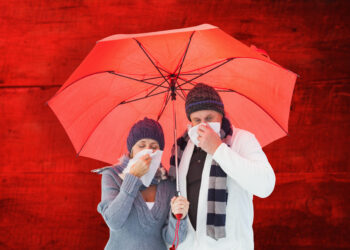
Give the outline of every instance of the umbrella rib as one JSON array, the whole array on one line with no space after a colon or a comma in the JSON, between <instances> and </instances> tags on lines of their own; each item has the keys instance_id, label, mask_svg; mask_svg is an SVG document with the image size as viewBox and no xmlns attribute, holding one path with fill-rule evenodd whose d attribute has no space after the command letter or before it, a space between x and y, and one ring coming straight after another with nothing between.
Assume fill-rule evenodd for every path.
<instances>
[{"instance_id":1,"label":"umbrella rib","mask_svg":"<svg viewBox=\"0 0 350 250\"><path fill-rule=\"evenodd\" d=\"M190 36L186 49L182 58L182 60L179 67L178 74L177 72L175 81L178 86L178 88L182 91L178 92L176 91L180 97L181 98L184 100L185 100L185 97L183 91L177 82L178 79L181 72L182 67L184 63L185 59L187 55L188 50L192 40L193 34L194 36L195 31L194 30ZM177 71L176 69L175 72Z\"/></svg>"},{"instance_id":2,"label":"umbrella rib","mask_svg":"<svg viewBox=\"0 0 350 250\"><path fill-rule=\"evenodd\" d=\"M231 92L236 93L241 96L245 98L256 105L258 107L274 121L286 134L287 135L289 134L277 120L268 112L267 112L265 108L264 108L259 104L252 99L245 95L241 93L231 89L222 89L220 90L216 90L219 92Z\"/></svg>"},{"instance_id":3,"label":"umbrella rib","mask_svg":"<svg viewBox=\"0 0 350 250\"><path fill-rule=\"evenodd\" d=\"M170 96L170 92L168 92L167 97L161 110L158 115L157 120L158 122L160 118L164 111L166 107L168 102L169 102L171 94Z\"/></svg>"},{"instance_id":4,"label":"umbrella rib","mask_svg":"<svg viewBox=\"0 0 350 250\"><path fill-rule=\"evenodd\" d=\"M161 87L166 88L168 87L161 86L158 84L153 83L142 80L135 78L134 78L127 76L119 74L113 71L108 71L108 73L118 76L129 79L144 83L158 87Z\"/></svg>"},{"instance_id":5,"label":"umbrella rib","mask_svg":"<svg viewBox=\"0 0 350 250\"><path fill-rule=\"evenodd\" d=\"M156 77L145 78L144 80L152 80L162 78L164 77L158 76Z\"/></svg>"},{"instance_id":6,"label":"umbrella rib","mask_svg":"<svg viewBox=\"0 0 350 250\"><path fill-rule=\"evenodd\" d=\"M170 74L170 72L163 67L159 61L153 56L149 53L145 47L144 48L141 42L139 42L136 38L132 38L136 41L140 43L138 44L142 49L144 53L148 55L149 59L150 61L151 59L152 64L155 62L156 62L161 66L154 66L156 67L160 70L161 70L167 74ZM152 61L151 57L152 58L154 59Z\"/></svg>"},{"instance_id":7,"label":"umbrella rib","mask_svg":"<svg viewBox=\"0 0 350 250\"><path fill-rule=\"evenodd\" d=\"M179 85L177 82L178 88L179 89L182 91L178 92L180 97L184 100L186 99L185 96L183 88L182 89L180 85L179 87Z\"/></svg>"},{"instance_id":8,"label":"umbrella rib","mask_svg":"<svg viewBox=\"0 0 350 250\"><path fill-rule=\"evenodd\" d=\"M97 74L108 73L112 74L129 79L145 83L151 85L155 86L159 86L160 85L156 84L142 80L126 76L116 73L113 71L99 71L101 72L97 72L86 75L77 79L70 83L62 89L57 92L56 93L49 101L65 90L81 80L90 76L96 75ZM145 80L156 79L156 78L155 78L150 78L148 79ZM163 88L167 88L168 87L160 86ZM158 78L162 78L160 77L156 77Z\"/></svg>"},{"instance_id":9,"label":"umbrella rib","mask_svg":"<svg viewBox=\"0 0 350 250\"><path fill-rule=\"evenodd\" d=\"M110 71L99 71L101 72L96 72L86 75L75 80L67 85L62 89L58 90L55 94L49 101L55 97L59 94L61 93L69 87L70 87L81 80L90 76L92 76L98 74L107 73Z\"/></svg>"},{"instance_id":10,"label":"umbrella rib","mask_svg":"<svg viewBox=\"0 0 350 250\"><path fill-rule=\"evenodd\" d=\"M186 99L183 93L181 92L176 91L180 97L181 98L185 101L186 101Z\"/></svg>"},{"instance_id":11,"label":"umbrella rib","mask_svg":"<svg viewBox=\"0 0 350 250\"><path fill-rule=\"evenodd\" d=\"M192 85L193 86L194 86L198 83L186 82L189 81L185 78L179 76L179 80L180 78L183 82L183 84L178 84L178 88L181 88L179 89L184 90L181 86L183 86L183 85L188 83Z\"/></svg>"},{"instance_id":12,"label":"umbrella rib","mask_svg":"<svg viewBox=\"0 0 350 250\"><path fill-rule=\"evenodd\" d=\"M190 81L188 81L186 80L185 82L179 85L178 86L178 87L182 87L184 85L189 84L193 86L196 86L196 84L195 84Z\"/></svg>"},{"instance_id":13,"label":"umbrella rib","mask_svg":"<svg viewBox=\"0 0 350 250\"><path fill-rule=\"evenodd\" d=\"M119 106L119 105L128 103L143 99L144 99L161 94L167 92L167 89L166 91L160 92L147 97L138 98L130 101L122 101L122 102L117 104L117 105L112 107L100 120L96 125L94 129L92 129L88 137L86 138L84 143L77 154L78 157L85 146L89 139L92 135L93 133L99 126L102 122L113 110Z\"/></svg>"},{"instance_id":14,"label":"umbrella rib","mask_svg":"<svg viewBox=\"0 0 350 250\"><path fill-rule=\"evenodd\" d=\"M162 86L165 82L164 80L161 84L151 90L146 96L147 97L153 92L160 87L162 87Z\"/></svg>"},{"instance_id":15,"label":"umbrella rib","mask_svg":"<svg viewBox=\"0 0 350 250\"><path fill-rule=\"evenodd\" d=\"M157 66L155 64L152 59L151 59L149 55L145 50L142 45L141 42L140 42L136 39L134 37L134 39L137 43L138 45L150 61L160 74L169 85L170 87L170 82L169 84L168 80L163 74L160 70L161 69Z\"/></svg>"},{"instance_id":16,"label":"umbrella rib","mask_svg":"<svg viewBox=\"0 0 350 250\"><path fill-rule=\"evenodd\" d=\"M236 58L228 58L227 60L222 63L207 71L203 73L202 73L199 75L179 85L179 87L180 87L188 83L192 83L190 82L192 81L206 74L207 74L212 71L220 67L233 60L234 59Z\"/></svg>"},{"instance_id":17,"label":"umbrella rib","mask_svg":"<svg viewBox=\"0 0 350 250\"><path fill-rule=\"evenodd\" d=\"M200 75L202 73L183 73L180 75Z\"/></svg>"},{"instance_id":18,"label":"umbrella rib","mask_svg":"<svg viewBox=\"0 0 350 250\"><path fill-rule=\"evenodd\" d=\"M120 105L129 103L140 100L155 96L161 94L168 92L168 90L164 90L166 91L162 91L151 95L147 95L143 97L137 98L132 100L126 101L122 101L120 104Z\"/></svg>"},{"instance_id":19,"label":"umbrella rib","mask_svg":"<svg viewBox=\"0 0 350 250\"><path fill-rule=\"evenodd\" d=\"M200 71L198 70L209 68L216 65L221 63L222 62L227 62L225 61L232 58L225 58L227 59L223 59L207 65L187 71L184 71L186 72L182 74L185 75L196 74L198 75L202 73L192 73L198 71ZM234 59L240 59L237 57L231 57Z\"/></svg>"},{"instance_id":20,"label":"umbrella rib","mask_svg":"<svg viewBox=\"0 0 350 250\"><path fill-rule=\"evenodd\" d=\"M192 40L193 34L194 36L195 31L194 30L190 36L186 49L182 58L182 60L179 67L178 67L179 69L178 73L176 75L176 80L177 80L179 75L181 72L182 67L186 57L190 44ZM176 68L175 73L177 70Z\"/></svg>"}]
</instances>

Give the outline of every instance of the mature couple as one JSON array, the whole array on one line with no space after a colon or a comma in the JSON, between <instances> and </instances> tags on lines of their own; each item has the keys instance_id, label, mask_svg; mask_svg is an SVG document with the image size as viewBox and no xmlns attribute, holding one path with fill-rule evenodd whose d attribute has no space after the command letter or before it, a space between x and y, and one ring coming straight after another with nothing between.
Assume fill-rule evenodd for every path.
<instances>
[{"instance_id":1,"label":"mature couple","mask_svg":"<svg viewBox=\"0 0 350 250\"><path fill-rule=\"evenodd\" d=\"M178 228L179 244L177 249L189 250L218 249L253 249L254 245L252 225L253 221L253 195L266 198L272 191L275 184L275 175L266 157L254 135L241 129L235 128L225 116L224 105L218 93L211 87L204 84L198 84L188 93L185 104L186 114L193 128L177 140L178 147L179 177L181 197L175 197L174 166L175 156L171 156L169 173L160 165L149 186L145 185L141 180L149 171L153 153L164 149L164 136L160 123L146 118L138 122L131 128L127 140L128 155L121 159L120 164L102 171L102 196L98 209L110 229L110 237L105 249L139 250L143 249L162 250L173 243L177 221L174 214L183 214ZM150 149L146 155L141 153L146 149Z\"/></svg>"}]
</instances>

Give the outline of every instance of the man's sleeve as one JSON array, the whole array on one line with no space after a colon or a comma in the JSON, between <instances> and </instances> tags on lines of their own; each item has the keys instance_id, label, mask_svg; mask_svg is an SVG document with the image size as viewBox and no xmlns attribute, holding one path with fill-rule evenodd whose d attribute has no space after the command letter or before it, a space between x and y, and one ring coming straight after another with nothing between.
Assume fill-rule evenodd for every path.
<instances>
[{"instance_id":1,"label":"man's sleeve","mask_svg":"<svg viewBox=\"0 0 350 250\"><path fill-rule=\"evenodd\" d=\"M239 148L239 153L235 151L224 143L219 146L213 155L213 159L217 162L230 178L234 179L243 189L261 198L265 198L271 194L274 188L275 182L275 174L265 154L262 150L260 145L254 135L246 131L239 131L236 140L237 148Z\"/></svg>"}]
</instances>

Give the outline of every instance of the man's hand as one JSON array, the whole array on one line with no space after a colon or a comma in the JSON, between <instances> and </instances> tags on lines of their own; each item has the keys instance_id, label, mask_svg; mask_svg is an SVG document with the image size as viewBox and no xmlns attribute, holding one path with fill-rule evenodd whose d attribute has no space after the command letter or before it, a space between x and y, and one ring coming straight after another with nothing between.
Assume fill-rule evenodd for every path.
<instances>
[{"instance_id":1,"label":"man's hand","mask_svg":"<svg viewBox=\"0 0 350 250\"><path fill-rule=\"evenodd\" d=\"M213 155L222 142L220 138L216 132L207 124L205 125L200 125L198 129L198 139L199 143L198 146L208 153L212 155Z\"/></svg>"},{"instance_id":2,"label":"man's hand","mask_svg":"<svg viewBox=\"0 0 350 250\"><path fill-rule=\"evenodd\" d=\"M152 159L149 154L146 154L139 158L134 165L132 165L129 173L139 178L146 174L149 170L149 167Z\"/></svg>"}]
</instances>

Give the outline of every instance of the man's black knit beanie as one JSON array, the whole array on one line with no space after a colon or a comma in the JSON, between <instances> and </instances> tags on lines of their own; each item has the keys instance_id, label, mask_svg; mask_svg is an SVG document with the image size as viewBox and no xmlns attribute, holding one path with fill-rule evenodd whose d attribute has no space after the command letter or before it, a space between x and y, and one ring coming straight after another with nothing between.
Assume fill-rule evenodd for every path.
<instances>
[{"instance_id":1,"label":"man's black knit beanie","mask_svg":"<svg viewBox=\"0 0 350 250\"><path fill-rule=\"evenodd\" d=\"M212 110L216 111L220 113L224 116L224 105L221 98L215 89L210 86L206 85L207 84L198 83L194 88L190 90L186 98L185 107L188 120L191 121L190 118L191 113L202 110Z\"/></svg>"}]
</instances>

